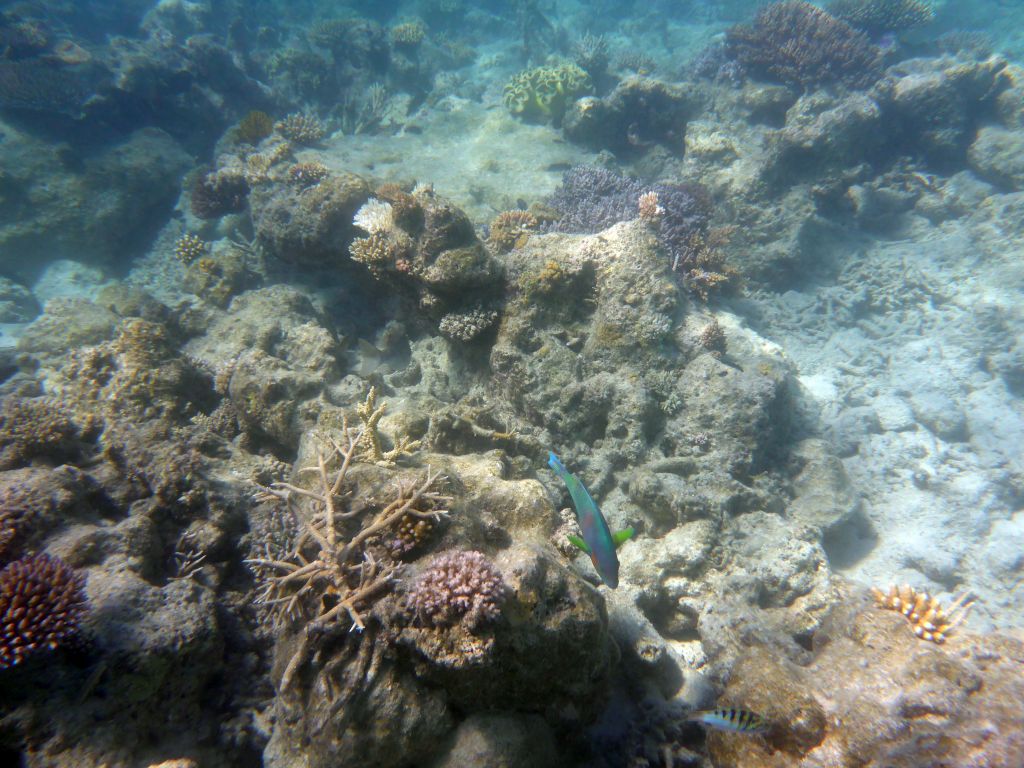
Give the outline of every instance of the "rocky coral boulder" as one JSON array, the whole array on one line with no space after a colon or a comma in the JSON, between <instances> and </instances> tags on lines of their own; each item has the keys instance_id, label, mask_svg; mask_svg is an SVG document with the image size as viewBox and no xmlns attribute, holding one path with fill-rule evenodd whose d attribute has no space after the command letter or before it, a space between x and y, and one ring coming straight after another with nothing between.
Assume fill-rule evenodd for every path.
<instances>
[{"instance_id":1,"label":"rocky coral boulder","mask_svg":"<svg viewBox=\"0 0 1024 768\"><path fill-rule=\"evenodd\" d=\"M7 147L0 195L5 201L0 219L0 269L29 280L60 254L75 253L77 258L106 265L124 260L150 244L178 197L180 177L191 164L191 159L167 133L155 128L141 129L115 145L83 158L68 146L55 152L52 147L4 126Z\"/></svg>"},{"instance_id":2,"label":"rocky coral boulder","mask_svg":"<svg viewBox=\"0 0 1024 768\"><path fill-rule=\"evenodd\" d=\"M968 160L972 169L982 178L1002 187L1017 191L1024 189L1024 130L1010 130L997 126L984 126L979 130L975 139L968 148Z\"/></svg>"},{"instance_id":3,"label":"rocky coral boulder","mask_svg":"<svg viewBox=\"0 0 1024 768\"><path fill-rule=\"evenodd\" d=\"M1010 85L1005 60L995 57L985 61L965 61L957 59L912 59L891 67L872 91L872 97L880 106L885 116L885 132L880 132L893 146L908 145L939 166L961 162L973 136L973 130L982 115L992 111L998 94Z\"/></svg>"},{"instance_id":4,"label":"rocky coral boulder","mask_svg":"<svg viewBox=\"0 0 1024 768\"><path fill-rule=\"evenodd\" d=\"M258 238L274 257L285 263L324 267L344 271L350 263L346 255L348 245L359 233L353 223L354 214L370 195L369 184L354 174L337 172L315 185L264 184L253 189L249 197L252 216Z\"/></svg>"},{"instance_id":5,"label":"rocky coral boulder","mask_svg":"<svg viewBox=\"0 0 1024 768\"><path fill-rule=\"evenodd\" d=\"M827 622L813 636L810 656L798 665L764 647L754 638L733 668L722 702L750 708L768 717L773 725L766 737L770 750L749 739L730 739L724 734L710 734L707 742L711 758L719 766L751 768L818 765L822 759L850 764L875 764L908 768L934 762L967 765L980 761L998 768L1018 766L1024 747L1017 704L1024 695L1024 678L1019 667L1024 648L1020 640L998 635L977 636L964 633L939 646L916 638L906 619L898 613L865 606L862 593L845 587L844 601L836 606Z\"/></svg>"}]
</instances>

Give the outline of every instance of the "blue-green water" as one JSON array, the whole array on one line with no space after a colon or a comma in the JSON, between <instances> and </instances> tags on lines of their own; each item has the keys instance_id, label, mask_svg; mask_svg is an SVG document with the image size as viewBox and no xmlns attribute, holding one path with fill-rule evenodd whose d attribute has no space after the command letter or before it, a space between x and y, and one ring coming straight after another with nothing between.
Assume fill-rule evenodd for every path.
<instances>
[{"instance_id":1,"label":"blue-green water","mask_svg":"<svg viewBox=\"0 0 1024 768\"><path fill-rule=\"evenodd\" d=\"M563 2L559 0L5 2L0 19L0 765L266 768L520 766L1024 766L1019 709L1024 697L1024 464L1024 230L1024 6L1007 0L968 4L920 0ZM553 451L601 509L580 511L547 461Z\"/></svg>"}]
</instances>

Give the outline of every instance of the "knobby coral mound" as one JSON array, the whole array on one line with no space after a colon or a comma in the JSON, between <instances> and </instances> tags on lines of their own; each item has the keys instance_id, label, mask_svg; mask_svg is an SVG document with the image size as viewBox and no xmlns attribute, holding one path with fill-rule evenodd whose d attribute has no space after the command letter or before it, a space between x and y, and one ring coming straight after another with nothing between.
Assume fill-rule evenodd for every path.
<instances>
[{"instance_id":1,"label":"knobby coral mound","mask_svg":"<svg viewBox=\"0 0 1024 768\"><path fill-rule=\"evenodd\" d=\"M79 429L55 399L7 397L0 409L0 468L12 467L36 457L50 457L58 460L73 453L75 440L78 436Z\"/></svg>"},{"instance_id":2,"label":"knobby coral mound","mask_svg":"<svg viewBox=\"0 0 1024 768\"><path fill-rule=\"evenodd\" d=\"M204 219L215 219L230 213L238 213L245 209L249 186L243 174L232 171L223 170L203 173L195 178L191 191L191 210L198 217Z\"/></svg>"},{"instance_id":3,"label":"knobby coral mound","mask_svg":"<svg viewBox=\"0 0 1024 768\"><path fill-rule=\"evenodd\" d=\"M881 75L881 51L873 45L865 34L854 29L847 23L803 0L789 0L768 5L759 12L752 25L737 25L728 30L726 38L728 54L755 75L806 88L837 82L853 87L863 87L871 84Z\"/></svg>"},{"instance_id":4,"label":"knobby coral mound","mask_svg":"<svg viewBox=\"0 0 1024 768\"><path fill-rule=\"evenodd\" d=\"M897 32L926 24L934 18L934 11L930 3L923 0L834 0L828 7L829 13L870 34L880 34L886 32Z\"/></svg>"},{"instance_id":5,"label":"knobby coral mound","mask_svg":"<svg viewBox=\"0 0 1024 768\"><path fill-rule=\"evenodd\" d=\"M20 663L33 654L44 649L55 649L75 634L85 613L87 603L84 591L84 577L58 558L40 554L25 557L9 564L0 573L0 669L5 669Z\"/></svg>"},{"instance_id":6,"label":"knobby coral mound","mask_svg":"<svg viewBox=\"0 0 1024 768\"><path fill-rule=\"evenodd\" d=\"M948 610L944 609L936 598L932 597L926 592L919 592L908 585L900 587L892 585L887 593L875 588L871 590L877 604L881 607L899 612L908 619L916 637L939 644L944 643L947 636L965 621L973 602L966 593L955 599Z\"/></svg>"},{"instance_id":7,"label":"knobby coral mound","mask_svg":"<svg viewBox=\"0 0 1024 768\"><path fill-rule=\"evenodd\" d=\"M236 137L242 142L255 145L271 134L274 128L274 121L267 113L259 110L253 110L246 114L239 123L235 131Z\"/></svg>"},{"instance_id":8,"label":"knobby coral mound","mask_svg":"<svg viewBox=\"0 0 1024 768\"><path fill-rule=\"evenodd\" d=\"M453 551L437 555L416 581L409 594L408 603L420 623L429 626L448 626L463 620L472 630L498 618L508 590L500 571L482 553L475 551Z\"/></svg>"}]
</instances>

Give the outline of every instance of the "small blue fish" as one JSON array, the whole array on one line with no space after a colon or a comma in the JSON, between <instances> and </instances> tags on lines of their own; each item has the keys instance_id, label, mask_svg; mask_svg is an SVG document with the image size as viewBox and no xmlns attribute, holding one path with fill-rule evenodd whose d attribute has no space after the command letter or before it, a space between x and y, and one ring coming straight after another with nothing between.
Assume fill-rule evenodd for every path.
<instances>
[{"instance_id":1,"label":"small blue fish","mask_svg":"<svg viewBox=\"0 0 1024 768\"><path fill-rule=\"evenodd\" d=\"M617 588L619 565L615 549L622 543L632 537L634 531L631 527L612 534L602 513L582 483L566 469L554 453L549 451L549 466L564 482L574 503L576 515L582 534L582 539L575 536L568 536L570 542L589 556L597 572L604 583L612 589Z\"/></svg>"},{"instance_id":2,"label":"small blue fish","mask_svg":"<svg viewBox=\"0 0 1024 768\"><path fill-rule=\"evenodd\" d=\"M769 729L770 724L761 716L748 710L737 708L720 708L716 709L694 712L686 719L691 722L696 722L716 729L738 733L753 734L763 733Z\"/></svg>"}]
</instances>

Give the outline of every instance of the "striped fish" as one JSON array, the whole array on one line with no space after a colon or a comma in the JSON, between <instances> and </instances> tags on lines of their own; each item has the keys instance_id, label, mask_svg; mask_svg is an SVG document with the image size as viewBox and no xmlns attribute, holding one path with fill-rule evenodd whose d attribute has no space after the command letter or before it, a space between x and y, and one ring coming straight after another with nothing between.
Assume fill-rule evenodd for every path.
<instances>
[{"instance_id":1,"label":"striped fish","mask_svg":"<svg viewBox=\"0 0 1024 768\"><path fill-rule=\"evenodd\" d=\"M718 708L716 709L694 712L686 720L698 723L721 730L739 733L753 734L762 733L768 730L769 724L764 718L757 714L748 710L737 708Z\"/></svg>"}]
</instances>

